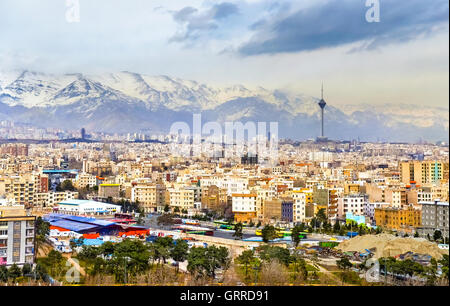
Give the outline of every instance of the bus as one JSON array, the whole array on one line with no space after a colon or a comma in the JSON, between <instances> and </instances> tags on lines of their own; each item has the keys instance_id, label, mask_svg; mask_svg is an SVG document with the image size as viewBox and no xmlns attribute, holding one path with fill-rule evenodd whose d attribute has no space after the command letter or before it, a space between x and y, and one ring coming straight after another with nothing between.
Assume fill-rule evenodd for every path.
<instances>
[{"instance_id":1,"label":"bus","mask_svg":"<svg viewBox=\"0 0 450 306\"><path fill-rule=\"evenodd\" d=\"M217 220L215 220L214 223L218 225L229 225L230 223L225 221Z\"/></svg>"},{"instance_id":2,"label":"bus","mask_svg":"<svg viewBox=\"0 0 450 306\"><path fill-rule=\"evenodd\" d=\"M190 225L199 226L200 224L200 222L196 220L186 219L182 219L181 222L182 220L182 224Z\"/></svg>"},{"instance_id":3,"label":"bus","mask_svg":"<svg viewBox=\"0 0 450 306\"><path fill-rule=\"evenodd\" d=\"M231 230L235 229L234 228L234 226L232 225L222 224L218 226L218 229Z\"/></svg>"},{"instance_id":4,"label":"bus","mask_svg":"<svg viewBox=\"0 0 450 306\"><path fill-rule=\"evenodd\" d=\"M176 225L172 227L172 230L177 231L179 231L183 233L191 234L204 235L213 236L215 231L209 228L199 227L195 226L185 225L181 224L183 225Z\"/></svg>"},{"instance_id":5,"label":"bus","mask_svg":"<svg viewBox=\"0 0 450 306\"><path fill-rule=\"evenodd\" d=\"M286 230L276 229L278 237L280 238L289 237L292 235L292 231L288 230ZM300 238L303 239L307 239L307 233L305 232L301 232L299 235ZM262 231L261 229L257 229L255 232L256 235L258 236L262 236Z\"/></svg>"}]
</instances>

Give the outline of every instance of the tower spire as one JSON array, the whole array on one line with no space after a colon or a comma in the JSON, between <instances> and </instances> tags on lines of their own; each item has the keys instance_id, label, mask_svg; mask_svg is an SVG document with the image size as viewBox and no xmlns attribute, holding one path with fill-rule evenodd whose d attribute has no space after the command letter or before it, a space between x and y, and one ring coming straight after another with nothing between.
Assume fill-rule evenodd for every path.
<instances>
[{"instance_id":1,"label":"tower spire","mask_svg":"<svg viewBox=\"0 0 450 306\"><path fill-rule=\"evenodd\" d=\"M321 98L323 101L323 82L322 80L321 93Z\"/></svg>"}]
</instances>

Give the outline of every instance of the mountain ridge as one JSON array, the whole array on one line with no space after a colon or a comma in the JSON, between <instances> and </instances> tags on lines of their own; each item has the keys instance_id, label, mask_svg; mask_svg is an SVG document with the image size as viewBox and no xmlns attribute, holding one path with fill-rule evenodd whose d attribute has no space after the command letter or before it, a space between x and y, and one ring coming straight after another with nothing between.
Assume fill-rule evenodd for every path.
<instances>
[{"instance_id":1,"label":"mountain ridge","mask_svg":"<svg viewBox=\"0 0 450 306\"><path fill-rule=\"evenodd\" d=\"M174 121L182 121L192 124L192 113L201 113L203 121L216 121L220 123L227 121L279 121L279 136L301 140L317 137L320 127L320 109L317 105L319 98L278 90L269 90L261 87L250 89L240 84L224 88L213 87L193 81L165 76L152 76L125 71L116 73L108 73L97 75L86 75L81 73L57 75L26 71L9 73L0 73L0 118L43 126L76 129L83 127L93 130L107 132L132 132L149 129L158 132L167 132ZM334 106L331 100L325 109L325 134L334 139L351 139L358 138L369 141L381 139L392 141L406 141L411 142L423 139L434 141L448 140L448 109L437 107L424 107L401 104L367 105L369 104Z\"/></svg>"}]
</instances>

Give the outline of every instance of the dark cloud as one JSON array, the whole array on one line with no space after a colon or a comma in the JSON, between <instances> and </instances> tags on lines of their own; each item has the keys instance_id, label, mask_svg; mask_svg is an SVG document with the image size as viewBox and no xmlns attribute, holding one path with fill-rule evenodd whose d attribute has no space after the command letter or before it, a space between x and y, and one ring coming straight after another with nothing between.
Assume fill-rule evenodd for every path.
<instances>
[{"instance_id":1,"label":"dark cloud","mask_svg":"<svg viewBox=\"0 0 450 306\"><path fill-rule=\"evenodd\" d=\"M192 7L184 7L184 8L178 11L173 14L173 17L175 21L180 23L189 22L189 21L192 17L198 10Z\"/></svg>"},{"instance_id":2,"label":"dark cloud","mask_svg":"<svg viewBox=\"0 0 450 306\"><path fill-rule=\"evenodd\" d=\"M236 5L231 3L224 2L216 5L212 8L214 14L213 18L217 20L225 18L234 14L238 14L238 9Z\"/></svg>"},{"instance_id":3,"label":"dark cloud","mask_svg":"<svg viewBox=\"0 0 450 306\"><path fill-rule=\"evenodd\" d=\"M372 49L392 43L409 41L418 37L430 34L440 27L444 27L448 32L448 18L449 6L447 0L431 0L427 1L419 0L400 1L396 0L380 0L380 23L368 23L365 18L367 8L364 0L357 1L353 0L331 0L322 5L317 5L293 12L282 17L278 15L254 23L249 29L256 31L253 38L239 48L239 53L243 55L271 54L293 52L309 51L324 48L335 47L350 43L361 42L361 49Z\"/></svg>"},{"instance_id":4,"label":"dark cloud","mask_svg":"<svg viewBox=\"0 0 450 306\"><path fill-rule=\"evenodd\" d=\"M238 8L234 3L225 2L217 4L206 10L201 12L192 7L186 7L173 13L173 19L183 27L181 31L178 32L169 40L173 42L181 42L185 41L189 43L198 39L202 36L211 32L219 28L219 22L229 17L238 13Z\"/></svg>"}]
</instances>

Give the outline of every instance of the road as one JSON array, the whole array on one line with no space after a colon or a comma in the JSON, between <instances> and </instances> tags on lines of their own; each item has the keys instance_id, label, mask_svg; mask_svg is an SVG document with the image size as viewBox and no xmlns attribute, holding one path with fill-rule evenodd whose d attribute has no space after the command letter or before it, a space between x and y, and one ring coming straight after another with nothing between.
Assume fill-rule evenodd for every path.
<instances>
[{"instance_id":1,"label":"road","mask_svg":"<svg viewBox=\"0 0 450 306\"><path fill-rule=\"evenodd\" d=\"M71 265L72 263L72 267L73 265L78 272L79 270L79 272L82 276L86 276L84 275L86 274L84 269L79 265L78 261L73 260L71 257L68 257L67 260Z\"/></svg>"},{"instance_id":2,"label":"road","mask_svg":"<svg viewBox=\"0 0 450 306\"><path fill-rule=\"evenodd\" d=\"M200 226L203 227L207 227L213 229L214 229L214 236L217 237L226 239L230 239L234 240L235 238L233 237L234 231L215 230L216 226L213 222L210 222L200 221ZM159 216L153 215L149 216L151 217L144 218L144 226L149 227L152 229L170 230L172 228L165 226L161 226L157 224L157 217ZM256 236L255 231L254 229L243 228L243 239Z\"/></svg>"}]
</instances>

